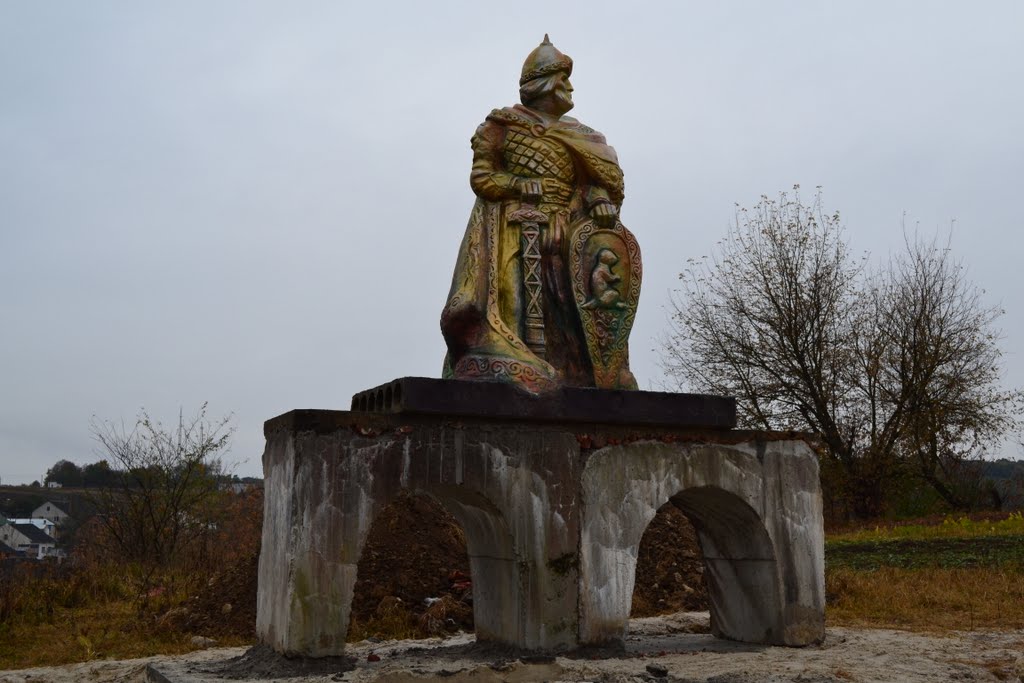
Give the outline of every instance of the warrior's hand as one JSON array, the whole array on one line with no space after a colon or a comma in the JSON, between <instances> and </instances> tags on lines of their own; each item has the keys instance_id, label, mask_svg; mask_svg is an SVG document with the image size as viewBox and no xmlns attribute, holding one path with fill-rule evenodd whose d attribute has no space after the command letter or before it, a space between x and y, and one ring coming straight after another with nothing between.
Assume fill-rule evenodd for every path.
<instances>
[{"instance_id":1,"label":"warrior's hand","mask_svg":"<svg viewBox=\"0 0 1024 683\"><path fill-rule=\"evenodd\" d=\"M617 217L617 212L615 206L609 202L600 202L591 207L590 213L595 222L600 226L606 228L610 228L615 225Z\"/></svg>"},{"instance_id":2,"label":"warrior's hand","mask_svg":"<svg viewBox=\"0 0 1024 683\"><path fill-rule=\"evenodd\" d=\"M541 201L542 195L542 185L539 179L524 179L519 182L521 201L524 203L536 205Z\"/></svg>"}]
</instances>

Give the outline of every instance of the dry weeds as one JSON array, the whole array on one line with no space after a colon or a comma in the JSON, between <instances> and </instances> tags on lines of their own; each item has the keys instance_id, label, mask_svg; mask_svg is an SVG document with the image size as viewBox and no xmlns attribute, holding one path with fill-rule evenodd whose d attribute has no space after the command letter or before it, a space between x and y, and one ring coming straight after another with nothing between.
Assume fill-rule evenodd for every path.
<instances>
[{"instance_id":1,"label":"dry weeds","mask_svg":"<svg viewBox=\"0 0 1024 683\"><path fill-rule=\"evenodd\" d=\"M140 617L138 610L130 601L121 600L71 608L57 608L52 619L33 623L14 621L3 626L0 638L0 670L40 666L47 666L104 659L126 659L161 654L179 654L197 649L190 641L191 635L156 627ZM248 644L237 639L228 638L217 643L224 646Z\"/></svg>"},{"instance_id":2,"label":"dry weeds","mask_svg":"<svg viewBox=\"0 0 1024 683\"><path fill-rule=\"evenodd\" d=\"M937 568L909 569L884 567L873 571L862 571L844 568L830 569L826 574L827 620L830 625L895 628L933 632L982 629L1024 629L1024 572L1017 568Z\"/></svg>"}]
</instances>

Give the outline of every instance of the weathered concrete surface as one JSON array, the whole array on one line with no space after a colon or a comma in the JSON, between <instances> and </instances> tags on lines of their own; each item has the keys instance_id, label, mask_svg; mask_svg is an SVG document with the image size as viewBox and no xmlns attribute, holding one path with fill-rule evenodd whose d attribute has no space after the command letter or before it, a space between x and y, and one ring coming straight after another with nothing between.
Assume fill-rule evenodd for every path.
<instances>
[{"instance_id":1,"label":"weathered concrete surface","mask_svg":"<svg viewBox=\"0 0 1024 683\"><path fill-rule=\"evenodd\" d=\"M758 643L805 645L822 639L824 625L824 537L816 455L801 441L754 441L736 444L637 442L598 449L588 456L582 474L580 641L590 643L621 639L625 635L634 584L637 553L644 530L662 505L671 501L687 515L696 528L705 563L713 632L723 638Z\"/></svg>"},{"instance_id":2,"label":"weathered concrete surface","mask_svg":"<svg viewBox=\"0 0 1024 683\"><path fill-rule=\"evenodd\" d=\"M465 531L474 585L474 614L478 638L543 649L571 646L576 641L576 567L563 568L565 557L575 558L579 536L577 490L571 483L579 451L573 434L554 430L524 431L498 427L469 429L435 420L431 426L346 413L327 414L337 422L319 431L300 419L293 428L270 426L264 460L266 500L263 545L260 561L257 628L262 640L280 652L314 655L340 654L345 639L358 559L374 516L404 487L434 496L453 514Z\"/></svg>"},{"instance_id":3,"label":"weathered concrete surface","mask_svg":"<svg viewBox=\"0 0 1024 683\"><path fill-rule=\"evenodd\" d=\"M555 650L623 638L627 623L641 535L658 507L671 499L695 522L706 560L715 632L727 638L802 646L823 637L823 534L816 458L807 446L784 435L690 428L603 426L412 415L380 415L334 411L294 411L266 423L264 532L259 572L257 631L261 640L281 653L323 656L342 653L359 557L374 516L403 488L436 497L464 527L474 584L474 614L478 638L531 649Z\"/></svg>"}]
</instances>

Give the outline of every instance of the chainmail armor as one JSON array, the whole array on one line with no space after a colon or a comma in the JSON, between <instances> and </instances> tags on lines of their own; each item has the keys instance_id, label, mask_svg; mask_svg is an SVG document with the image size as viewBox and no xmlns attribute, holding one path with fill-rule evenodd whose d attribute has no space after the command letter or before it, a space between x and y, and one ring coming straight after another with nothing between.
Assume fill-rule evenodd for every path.
<instances>
[{"instance_id":1,"label":"chainmail armor","mask_svg":"<svg viewBox=\"0 0 1024 683\"><path fill-rule=\"evenodd\" d=\"M567 149L561 144L555 141L532 137L516 130L509 130L504 141L503 154L507 171L518 176L533 178L553 178L567 185L573 185L575 181L575 171L573 158Z\"/></svg>"}]
</instances>

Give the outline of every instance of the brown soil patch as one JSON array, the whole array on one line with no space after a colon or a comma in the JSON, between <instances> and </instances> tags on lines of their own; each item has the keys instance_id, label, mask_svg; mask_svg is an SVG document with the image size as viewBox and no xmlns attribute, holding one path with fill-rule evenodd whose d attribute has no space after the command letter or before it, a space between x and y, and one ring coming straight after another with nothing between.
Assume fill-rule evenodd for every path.
<instances>
[{"instance_id":1,"label":"brown soil patch","mask_svg":"<svg viewBox=\"0 0 1024 683\"><path fill-rule=\"evenodd\" d=\"M415 496L402 492L394 502L379 513L372 524L359 563L353 601L352 622L365 622L402 608L417 619L430 636L445 630L472 630L472 584L464 534L457 521L433 499L426 496Z\"/></svg>"}]
</instances>

